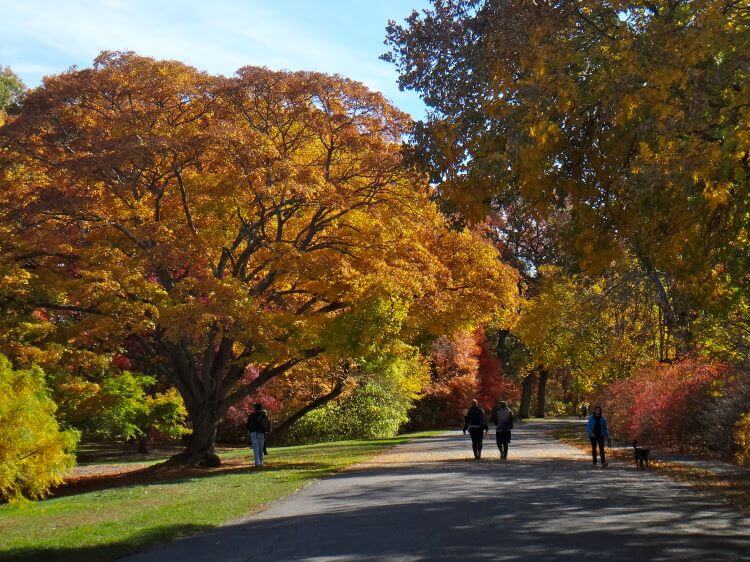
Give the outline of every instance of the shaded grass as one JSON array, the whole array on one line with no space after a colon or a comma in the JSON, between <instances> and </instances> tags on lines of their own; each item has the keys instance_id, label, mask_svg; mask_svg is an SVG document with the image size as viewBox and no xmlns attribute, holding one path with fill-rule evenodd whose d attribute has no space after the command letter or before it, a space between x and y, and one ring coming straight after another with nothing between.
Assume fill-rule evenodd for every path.
<instances>
[{"instance_id":1,"label":"shaded grass","mask_svg":"<svg viewBox=\"0 0 750 562\"><path fill-rule=\"evenodd\" d=\"M150 452L146 454L138 453L135 444L125 444L118 442L100 442L98 443L81 443L76 452L78 466L90 466L95 465L99 466L115 464L119 465L153 463L159 462L180 451L183 446L178 442L152 445Z\"/></svg>"},{"instance_id":2,"label":"shaded grass","mask_svg":"<svg viewBox=\"0 0 750 562\"><path fill-rule=\"evenodd\" d=\"M700 491L725 500L744 511L750 513L750 471L738 467L736 471L730 473L713 471L708 468L680 463L676 461L657 459L649 459L649 469L678 481L688 483ZM579 429L565 428L553 432L554 437L562 442L576 447L590 454L591 447L589 442ZM609 457L624 461L632 465L635 471L632 449L628 447L608 447L607 452ZM706 466L710 466L710 461L706 461Z\"/></svg>"},{"instance_id":3,"label":"shaded grass","mask_svg":"<svg viewBox=\"0 0 750 562\"><path fill-rule=\"evenodd\" d=\"M0 560L75 560L100 561L111 560L151 545L213 528L230 520L259 511L268 503L293 492L311 480L346 468L390 447L417 437L434 435L436 432L423 432L384 440L339 442L271 449L266 468L259 470L250 467L248 449L240 449L222 453L225 467L213 470L190 471L188 477L126 485L78 493L15 506L8 505L0 506Z\"/></svg>"}]
</instances>

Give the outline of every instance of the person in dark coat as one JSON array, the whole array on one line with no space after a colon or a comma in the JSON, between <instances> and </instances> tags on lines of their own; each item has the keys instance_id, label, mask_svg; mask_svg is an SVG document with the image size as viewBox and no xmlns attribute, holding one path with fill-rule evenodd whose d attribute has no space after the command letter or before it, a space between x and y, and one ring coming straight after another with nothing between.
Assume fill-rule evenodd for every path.
<instances>
[{"instance_id":1,"label":"person in dark coat","mask_svg":"<svg viewBox=\"0 0 750 562\"><path fill-rule=\"evenodd\" d=\"M263 466L265 442L271 431L271 421L266 410L264 410L262 404L256 403L254 406L254 410L249 416L247 420L247 428L251 447L253 451L254 463L257 468Z\"/></svg>"},{"instance_id":2,"label":"person in dark coat","mask_svg":"<svg viewBox=\"0 0 750 562\"><path fill-rule=\"evenodd\" d=\"M491 416L491 420L496 427L496 439L497 445L500 451L501 459L506 461L508 454L508 450L511 439L511 433L514 423L514 416L512 412L505 401L499 401L493 409Z\"/></svg>"},{"instance_id":3,"label":"person in dark coat","mask_svg":"<svg viewBox=\"0 0 750 562\"><path fill-rule=\"evenodd\" d=\"M475 459L481 459L483 437L489 428L485 420L485 412L478 404L477 400L472 400L471 405L467 412L463 429L464 436L468 430L471 437L473 450Z\"/></svg>"}]
</instances>

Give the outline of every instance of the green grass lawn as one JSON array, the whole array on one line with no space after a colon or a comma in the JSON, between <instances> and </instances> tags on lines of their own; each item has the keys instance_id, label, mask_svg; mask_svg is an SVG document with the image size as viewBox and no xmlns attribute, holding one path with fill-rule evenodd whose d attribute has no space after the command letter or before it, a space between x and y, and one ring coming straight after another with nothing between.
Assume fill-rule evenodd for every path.
<instances>
[{"instance_id":1,"label":"green grass lawn","mask_svg":"<svg viewBox=\"0 0 750 562\"><path fill-rule=\"evenodd\" d=\"M339 442L272 449L265 468L257 471L245 465L219 472L209 472L177 480L131 485L58 497L16 506L0 505L0 560L79 560L96 561L111 560L149 545L210 529L228 521L257 511L269 502L289 494L308 482L362 461L383 450L416 437L433 435L440 432L424 432L384 440ZM228 461L247 455L248 451L239 450L221 455Z\"/></svg>"}]
</instances>

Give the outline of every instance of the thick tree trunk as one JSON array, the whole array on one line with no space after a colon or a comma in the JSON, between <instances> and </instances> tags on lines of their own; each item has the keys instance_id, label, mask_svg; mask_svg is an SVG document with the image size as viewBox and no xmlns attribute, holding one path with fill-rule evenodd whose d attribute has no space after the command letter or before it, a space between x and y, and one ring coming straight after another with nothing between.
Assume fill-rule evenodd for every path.
<instances>
[{"instance_id":1,"label":"thick tree trunk","mask_svg":"<svg viewBox=\"0 0 750 562\"><path fill-rule=\"evenodd\" d=\"M221 417L215 414L215 408L204 408L192 418L192 434L184 451L172 457L168 463L173 464L183 464L193 466L218 467L222 464L214 448L217 428Z\"/></svg>"},{"instance_id":2,"label":"thick tree trunk","mask_svg":"<svg viewBox=\"0 0 750 562\"><path fill-rule=\"evenodd\" d=\"M212 342L203 354L202 366L198 364L192 343L188 338L184 338L178 343L169 347L173 365L172 380L182 396L184 400L192 430L186 449L169 460L168 464L213 467L219 467L221 462L214 449L217 428L221 418L228 408L225 399L224 385L231 386L244 370L240 365L234 370L228 367L231 350L232 340L222 337L219 343L215 341L217 331L214 329L208 339Z\"/></svg>"},{"instance_id":3,"label":"thick tree trunk","mask_svg":"<svg viewBox=\"0 0 750 562\"><path fill-rule=\"evenodd\" d=\"M137 439L137 447L138 453L143 454L148 454L150 451L150 440L148 435L140 435Z\"/></svg>"},{"instance_id":4,"label":"thick tree trunk","mask_svg":"<svg viewBox=\"0 0 750 562\"><path fill-rule=\"evenodd\" d=\"M522 381L522 390L521 401L519 409L519 418L524 419L529 417L531 403L534 373L528 373Z\"/></svg>"},{"instance_id":5,"label":"thick tree trunk","mask_svg":"<svg viewBox=\"0 0 750 562\"><path fill-rule=\"evenodd\" d=\"M221 335L219 328L213 326L208 337L209 345L201 353L202 360L198 362L192 341L186 337L175 344L163 343L172 361L171 380L182 396L192 425L192 433L185 451L172 457L167 464L218 467L222 463L214 450L217 428L222 417L232 405L260 390L266 383L307 359L314 357L322 352L322 348L307 349L281 363L265 366L254 380L246 384L239 384L249 363L246 358L241 362L232 357L234 340Z\"/></svg>"},{"instance_id":6,"label":"thick tree trunk","mask_svg":"<svg viewBox=\"0 0 750 562\"><path fill-rule=\"evenodd\" d=\"M547 370L540 367L537 385L537 399L535 416L539 418L545 418L546 394L546 386L549 374Z\"/></svg>"}]
</instances>

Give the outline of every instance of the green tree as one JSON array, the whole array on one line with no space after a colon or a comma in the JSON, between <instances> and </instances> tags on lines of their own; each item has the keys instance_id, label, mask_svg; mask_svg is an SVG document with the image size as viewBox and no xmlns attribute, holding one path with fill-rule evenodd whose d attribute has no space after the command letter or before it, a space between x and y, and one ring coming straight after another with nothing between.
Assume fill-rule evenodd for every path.
<instances>
[{"instance_id":1,"label":"green tree","mask_svg":"<svg viewBox=\"0 0 750 562\"><path fill-rule=\"evenodd\" d=\"M302 441L389 437L395 435L400 427L408 421L408 414L420 392L429 378L428 365L417 349L398 343L383 350L376 356L361 360L353 369L357 371L352 388L341 398L305 415L294 424L288 433L292 439Z\"/></svg>"},{"instance_id":2,"label":"green tree","mask_svg":"<svg viewBox=\"0 0 750 562\"><path fill-rule=\"evenodd\" d=\"M149 439L155 434L165 437L178 438L186 432L186 411L180 395L173 388L162 392L156 392L156 379L150 376L123 371L105 370L96 377L83 377L79 375L62 374L50 377L55 399L59 407L58 417L70 425L80 430L86 439L115 439L127 441L137 440L142 453L148 452Z\"/></svg>"},{"instance_id":3,"label":"green tree","mask_svg":"<svg viewBox=\"0 0 750 562\"><path fill-rule=\"evenodd\" d=\"M0 67L0 126L4 123L8 112L13 112L17 110L26 92L26 87L20 78L12 71L10 67Z\"/></svg>"}]
</instances>

